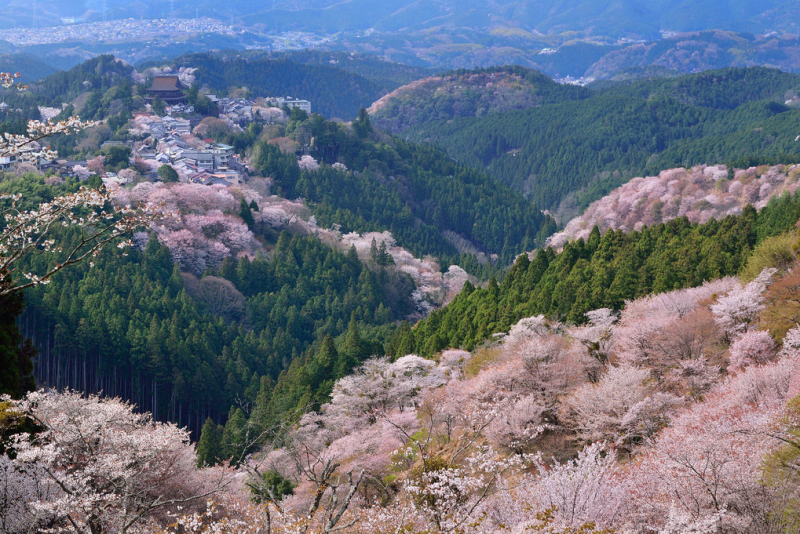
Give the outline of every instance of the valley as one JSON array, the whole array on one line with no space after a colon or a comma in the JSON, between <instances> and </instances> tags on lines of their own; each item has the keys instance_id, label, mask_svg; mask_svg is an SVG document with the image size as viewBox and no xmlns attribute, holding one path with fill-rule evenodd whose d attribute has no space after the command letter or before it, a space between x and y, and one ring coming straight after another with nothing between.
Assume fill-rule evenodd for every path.
<instances>
[{"instance_id":1,"label":"valley","mask_svg":"<svg viewBox=\"0 0 800 534\"><path fill-rule=\"evenodd\" d=\"M797 427L800 259L800 79L792 5L778 2L721 9L712 1L696 6L628 1L604 7L594 2L392 2L370 7L358 1L233 2L224 24L216 2L119 2L52 5L37 15L65 33L109 28L62 54L67 41L34 27L3 43L0 69L30 64L31 72L0 76L0 200L5 208L0 244L0 532L329 534L404 533L786 533L798 530ZM157 52L143 52L126 32L150 27ZM191 8L212 26L179 26ZM148 21L167 9L157 32Z\"/></svg>"}]
</instances>

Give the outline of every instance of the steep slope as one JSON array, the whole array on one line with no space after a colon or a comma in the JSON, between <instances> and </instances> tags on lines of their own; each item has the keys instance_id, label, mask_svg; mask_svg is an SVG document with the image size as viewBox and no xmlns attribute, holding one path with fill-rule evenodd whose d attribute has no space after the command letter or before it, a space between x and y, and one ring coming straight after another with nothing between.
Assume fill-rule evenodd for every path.
<instances>
[{"instance_id":1,"label":"steep slope","mask_svg":"<svg viewBox=\"0 0 800 534\"><path fill-rule=\"evenodd\" d=\"M522 254L500 285L492 279L486 288L479 289L469 285L446 307L433 313L413 328L400 328L391 345L397 354L409 352L428 355L449 347L472 349L495 333L505 331L520 318L541 314L571 322L584 322L586 312L599 308L621 309L625 301L644 295L700 285L705 281L737 273L755 246L765 238L793 229L800 216L800 195L779 197L759 212L748 206L742 214L694 226L684 217L635 232L609 231L602 235L595 228L587 239L565 244L561 253L549 249L538 251L533 259Z\"/></svg>"},{"instance_id":2,"label":"steep slope","mask_svg":"<svg viewBox=\"0 0 800 534\"><path fill-rule=\"evenodd\" d=\"M399 243L419 257L430 254L449 263L458 263L476 268L474 249L488 256L494 254L501 264L508 264L531 243L541 243L555 229L553 221L516 193L485 174L454 162L439 150L389 138L371 129L369 117L365 115L347 127L315 115L309 118L299 116L287 124L285 129L301 145L315 139L310 152L322 165L317 169L299 169L295 154L282 154L279 148L269 141L261 141L254 146L251 156L252 165L263 174L271 177L281 194L289 198L301 197L307 200L319 222L325 226L340 225L343 231L391 231Z\"/></svg>"},{"instance_id":3,"label":"steep slope","mask_svg":"<svg viewBox=\"0 0 800 534\"><path fill-rule=\"evenodd\" d=\"M388 91L382 85L356 74L337 68L333 65L309 65L295 62L285 58L239 58L234 54L230 57L224 54L193 54L177 58L175 64L198 69L195 73L197 85L209 87L225 95L230 86L246 87L255 94L261 96L290 96L310 100L314 110L328 117L352 119L361 107L365 107Z\"/></svg>"},{"instance_id":4,"label":"steep slope","mask_svg":"<svg viewBox=\"0 0 800 534\"><path fill-rule=\"evenodd\" d=\"M415 283L398 269L362 262L354 249L327 245L317 237L286 229L281 223L253 225L252 231L238 215L245 193L254 201L263 201L247 189L237 190L193 184L144 184L140 189L153 194L157 208L176 214L148 238L146 233L135 236L139 245L125 254L109 248L93 261L59 273L51 282L26 292L27 305L21 328L40 350L35 372L39 384L122 397L153 413L157 419L177 422L197 432L208 415L223 421L234 404L254 401L262 388L268 390L288 366L327 336L335 339L350 329L364 341L315 375L314 390L337 376L343 376L359 361L379 349L394 321L414 311L411 295ZM51 197L58 189L30 176L26 179L4 181L4 191L21 192L28 203ZM73 232L57 235L66 243L80 238ZM49 261L45 253L30 261ZM60 188L78 188L72 180Z\"/></svg>"},{"instance_id":5,"label":"steep slope","mask_svg":"<svg viewBox=\"0 0 800 534\"><path fill-rule=\"evenodd\" d=\"M713 218L719 220L728 215L739 215L747 204L751 204L758 208L764 207L771 199L784 193L795 194L800 176L800 165L782 166L766 166L730 171L724 166L700 166L689 170L682 168L666 170L654 177L635 178L589 206L583 214L569 221L564 230L548 238L548 245L558 249L568 241L573 241L579 238L586 240L596 225L602 234L609 229L629 232L684 216L692 223L704 223Z\"/></svg>"},{"instance_id":6,"label":"steep slope","mask_svg":"<svg viewBox=\"0 0 800 534\"><path fill-rule=\"evenodd\" d=\"M377 126L393 133L399 133L418 124L461 117L480 117L492 114L526 109L548 104L589 97L589 91L573 86L561 86L543 74L526 68L511 66L458 72L422 79L401 87L372 104L368 111Z\"/></svg>"},{"instance_id":7,"label":"steep slope","mask_svg":"<svg viewBox=\"0 0 800 534\"><path fill-rule=\"evenodd\" d=\"M539 206L554 209L563 203L569 218L617 186L640 173L655 174L667 168L732 161L743 154L765 162L778 158L791 160L798 151L795 139L799 132L796 126L800 111L783 105L788 92L800 90L800 77L769 69L729 69L667 80L655 80L601 90L582 100L475 118L459 118L422 124L407 130L403 135L412 141L433 143L443 148L453 157L469 165L486 168L489 174L522 192Z\"/></svg>"}]
</instances>

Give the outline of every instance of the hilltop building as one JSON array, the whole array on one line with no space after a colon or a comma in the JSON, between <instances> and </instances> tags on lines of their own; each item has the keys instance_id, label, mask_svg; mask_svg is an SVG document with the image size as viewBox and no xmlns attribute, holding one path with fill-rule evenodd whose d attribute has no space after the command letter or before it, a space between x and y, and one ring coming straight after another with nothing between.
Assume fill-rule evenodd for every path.
<instances>
[{"instance_id":1,"label":"hilltop building","mask_svg":"<svg viewBox=\"0 0 800 534\"><path fill-rule=\"evenodd\" d=\"M276 107L281 107L285 105L289 108L298 108L309 114L311 113L311 105L310 101L298 99L290 97L270 97L265 100Z\"/></svg>"},{"instance_id":2,"label":"hilltop building","mask_svg":"<svg viewBox=\"0 0 800 534\"><path fill-rule=\"evenodd\" d=\"M185 97L183 93L184 88L177 75L163 75L154 77L151 87L147 89L146 103L152 103L155 96L159 96L163 101L169 105L179 104L185 102Z\"/></svg>"}]
</instances>

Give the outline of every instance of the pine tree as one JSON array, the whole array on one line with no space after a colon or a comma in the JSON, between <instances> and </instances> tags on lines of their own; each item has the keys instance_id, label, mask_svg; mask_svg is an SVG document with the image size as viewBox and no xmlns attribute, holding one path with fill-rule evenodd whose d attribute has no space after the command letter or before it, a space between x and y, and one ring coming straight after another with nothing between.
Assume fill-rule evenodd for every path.
<instances>
[{"instance_id":1,"label":"pine tree","mask_svg":"<svg viewBox=\"0 0 800 534\"><path fill-rule=\"evenodd\" d=\"M32 360L36 352L29 340L24 342L16 322L17 317L21 314L24 307L24 301L21 293L15 293L0 299L0 394L8 394L13 398L20 398L27 392L35 389L35 382L33 376L33 365Z\"/></svg>"},{"instance_id":2,"label":"pine tree","mask_svg":"<svg viewBox=\"0 0 800 534\"><path fill-rule=\"evenodd\" d=\"M247 204L243 197L240 204L240 211L239 215L251 230L254 228L255 222L251 210L251 206Z\"/></svg>"},{"instance_id":3,"label":"pine tree","mask_svg":"<svg viewBox=\"0 0 800 534\"><path fill-rule=\"evenodd\" d=\"M382 242L378 250L376 263L381 266L393 265L394 261L392 257L387 250L386 243Z\"/></svg>"},{"instance_id":4,"label":"pine tree","mask_svg":"<svg viewBox=\"0 0 800 534\"><path fill-rule=\"evenodd\" d=\"M202 428L196 451L197 461L197 467L200 468L207 466L215 465L220 459L221 447L220 438L220 434L217 426L209 416L205 422Z\"/></svg>"},{"instance_id":5,"label":"pine tree","mask_svg":"<svg viewBox=\"0 0 800 534\"><path fill-rule=\"evenodd\" d=\"M344 340L339 351L339 355L334 368L334 374L337 379L347 375L362 361L369 357L369 345L363 340L355 316L353 311Z\"/></svg>"},{"instance_id":6,"label":"pine tree","mask_svg":"<svg viewBox=\"0 0 800 534\"><path fill-rule=\"evenodd\" d=\"M371 242L369 257L370 255L370 260L376 264L379 264L379 254L378 249L375 238L373 238Z\"/></svg>"},{"instance_id":7,"label":"pine tree","mask_svg":"<svg viewBox=\"0 0 800 534\"><path fill-rule=\"evenodd\" d=\"M230 459L232 464L237 464L246 451L248 435L247 434L247 421L244 412L239 408L231 407L228 419L223 430L221 447L223 459Z\"/></svg>"}]
</instances>

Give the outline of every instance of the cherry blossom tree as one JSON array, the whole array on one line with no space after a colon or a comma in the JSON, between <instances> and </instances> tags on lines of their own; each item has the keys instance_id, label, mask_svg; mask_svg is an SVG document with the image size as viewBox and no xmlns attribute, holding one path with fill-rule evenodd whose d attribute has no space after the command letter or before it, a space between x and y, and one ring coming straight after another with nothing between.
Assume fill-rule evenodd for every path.
<instances>
[{"instance_id":1,"label":"cherry blossom tree","mask_svg":"<svg viewBox=\"0 0 800 534\"><path fill-rule=\"evenodd\" d=\"M757 318L758 314L763 308L764 297L763 292L770 283L773 275L778 271L774 268L766 268L753 281L743 286L739 285L735 287L725 295L718 298L711 308L717 322L729 339L734 339L737 335L747 331Z\"/></svg>"},{"instance_id":2,"label":"cherry blossom tree","mask_svg":"<svg viewBox=\"0 0 800 534\"><path fill-rule=\"evenodd\" d=\"M105 171L105 165L104 167L105 160L105 156L100 155L87 161L87 168L93 173L102 175Z\"/></svg>"},{"instance_id":3,"label":"cherry blossom tree","mask_svg":"<svg viewBox=\"0 0 800 534\"><path fill-rule=\"evenodd\" d=\"M795 357L800 355L800 325L798 325L788 331L784 338L781 353L782 356L790 356Z\"/></svg>"},{"instance_id":4,"label":"cherry blossom tree","mask_svg":"<svg viewBox=\"0 0 800 534\"><path fill-rule=\"evenodd\" d=\"M510 471L518 469L530 463L530 457L515 455L509 457L500 455L490 447L477 448L461 465L454 465L440 461L427 463L419 474L407 482L404 489L413 498L415 507L438 533L461 532L466 528L474 531L485 517L481 509L490 497L497 493L506 491L504 476Z\"/></svg>"},{"instance_id":5,"label":"cherry blossom tree","mask_svg":"<svg viewBox=\"0 0 800 534\"><path fill-rule=\"evenodd\" d=\"M22 465L3 454L0 457L0 531L11 534L33 533L42 530L54 522L53 514L32 506L36 503L49 501L61 493L61 489L48 480L42 464Z\"/></svg>"},{"instance_id":6,"label":"cherry blossom tree","mask_svg":"<svg viewBox=\"0 0 800 534\"><path fill-rule=\"evenodd\" d=\"M415 355L407 355L391 363L385 358L368 360L353 374L338 380L334 386L331 396L331 403L325 406L325 413L332 417L345 417L358 419L369 417L375 418L376 413L388 413L395 409L403 410L414 405L420 392L442 385L447 381L443 369L437 367L435 362L421 358ZM339 424L350 425L341 420Z\"/></svg>"},{"instance_id":7,"label":"cherry blossom tree","mask_svg":"<svg viewBox=\"0 0 800 534\"><path fill-rule=\"evenodd\" d=\"M645 399L650 391L645 382L651 371L624 364L619 366L611 366L597 384L585 384L576 389L565 401L567 416L580 437L588 441L608 440L615 441L622 433L623 422L631 409ZM627 420L626 425L631 426L631 422Z\"/></svg>"},{"instance_id":8,"label":"cherry blossom tree","mask_svg":"<svg viewBox=\"0 0 800 534\"><path fill-rule=\"evenodd\" d=\"M556 524L567 527L590 522L606 526L614 525L621 511L626 490L624 479L620 476L615 453L604 443L599 442L588 446L580 451L576 458L563 463L555 462L548 466L539 455L535 460L538 474L526 492L539 507L552 508L555 513Z\"/></svg>"},{"instance_id":9,"label":"cherry blossom tree","mask_svg":"<svg viewBox=\"0 0 800 534\"><path fill-rule=\"evenodd\" d=\"M10 205L2 212L6 219L6 226L0 235L0 296L19 291L28 287L48 282L53 275L68 266L97 255L105 245L117 241L120 248L130 244L129 240L119 240L132 235L133 231L157 219L156 214L151 210L134 207L112 207L112 195L103 188L98 190L82 187L77 192L57 197L30 210L20 210L17 206L22 199L20 195L0 195L0 200L10 201ZM39 273L20 270L17 266L23 258L44 252L53 253L58 259ZM57 227L73 227L81 229L81 235L76 245L65 249L57 245L50 232Z\"/></svg>"},{"instance_id":10,"label":"cherry blossom tree","mask_svg":"<svg viewBox=\"0 0 800 534\"><path fill-rule=\"evenodd\" d=\"M730 366L732 370L740 370L749 365L764 363L770 360L775 354L775 344L768 332L759 330L746 332L736 339L730 348Z\"/></svg>"},{"instance_id":11,"label":"cherry blossom tree","mask_svg":"<svg viewBox=\"0 0 800 534\"><path fill-rule=\"evenodd\" d=\"M298 164L301 170L314 171L319 169L319 164L312 156L304 155L299 159Z\"/></svg>"},{"instance_id":12,"label":"cherry blossom tree","mask_svg":"<svg viewBox=\"0 0 800 534\"><path fill-rule=\"evenodd\" d=\"M194 453L187 430L178 428L173 424L154 422L149 414L138 414L133 411L133 406L118 399L104 399L94 396L85 397L73 392L40 391L29 394L21 401L12 401L13 409L31 420L40 430L34 434L22 433L12 436L11 447L16 457L12 462L15 468L50 491L46 497L28 490L25 505L38 516L49 518L50 528L80 532L127 532L136 525L154 518L161 510L198 501L221 489L226 479L220 475L201 480L194 468Z\"/></svg>"},{"instance_id":13,"label":"cherry blossom tree","mask_svg":"<svg viewBox=\"0 0 800 534\"><path fill-rule=\"evenodd\" d=\"M84 181L89 178L91 174L90 170L86 167L81 165L76 165L72 168L76 178L80 181Z\"/></svg>"},{"instance_id":14,"label":"cherry blossom tree","mask_svg":"<svg viewBox=\"0 0 800 534\"><path fill-rule=\"evenodd\" d=\"M672 523L699 524L718 524L723 532L773 532L778 515L770 514L774 503L783 496L764 484L762 477L764 455L782 443L774 438L775 423L796 391L795 379L799 361L790 357L774 363L749 367L716 387L703 402L690 405L681 413L673 418L669 427L661 431L629 471L631 499L629 506L631 520L649 528L661 526L669 515L674 516ZM678 510L669 514L672 506Z\"/></svg>"}]
</instances>

